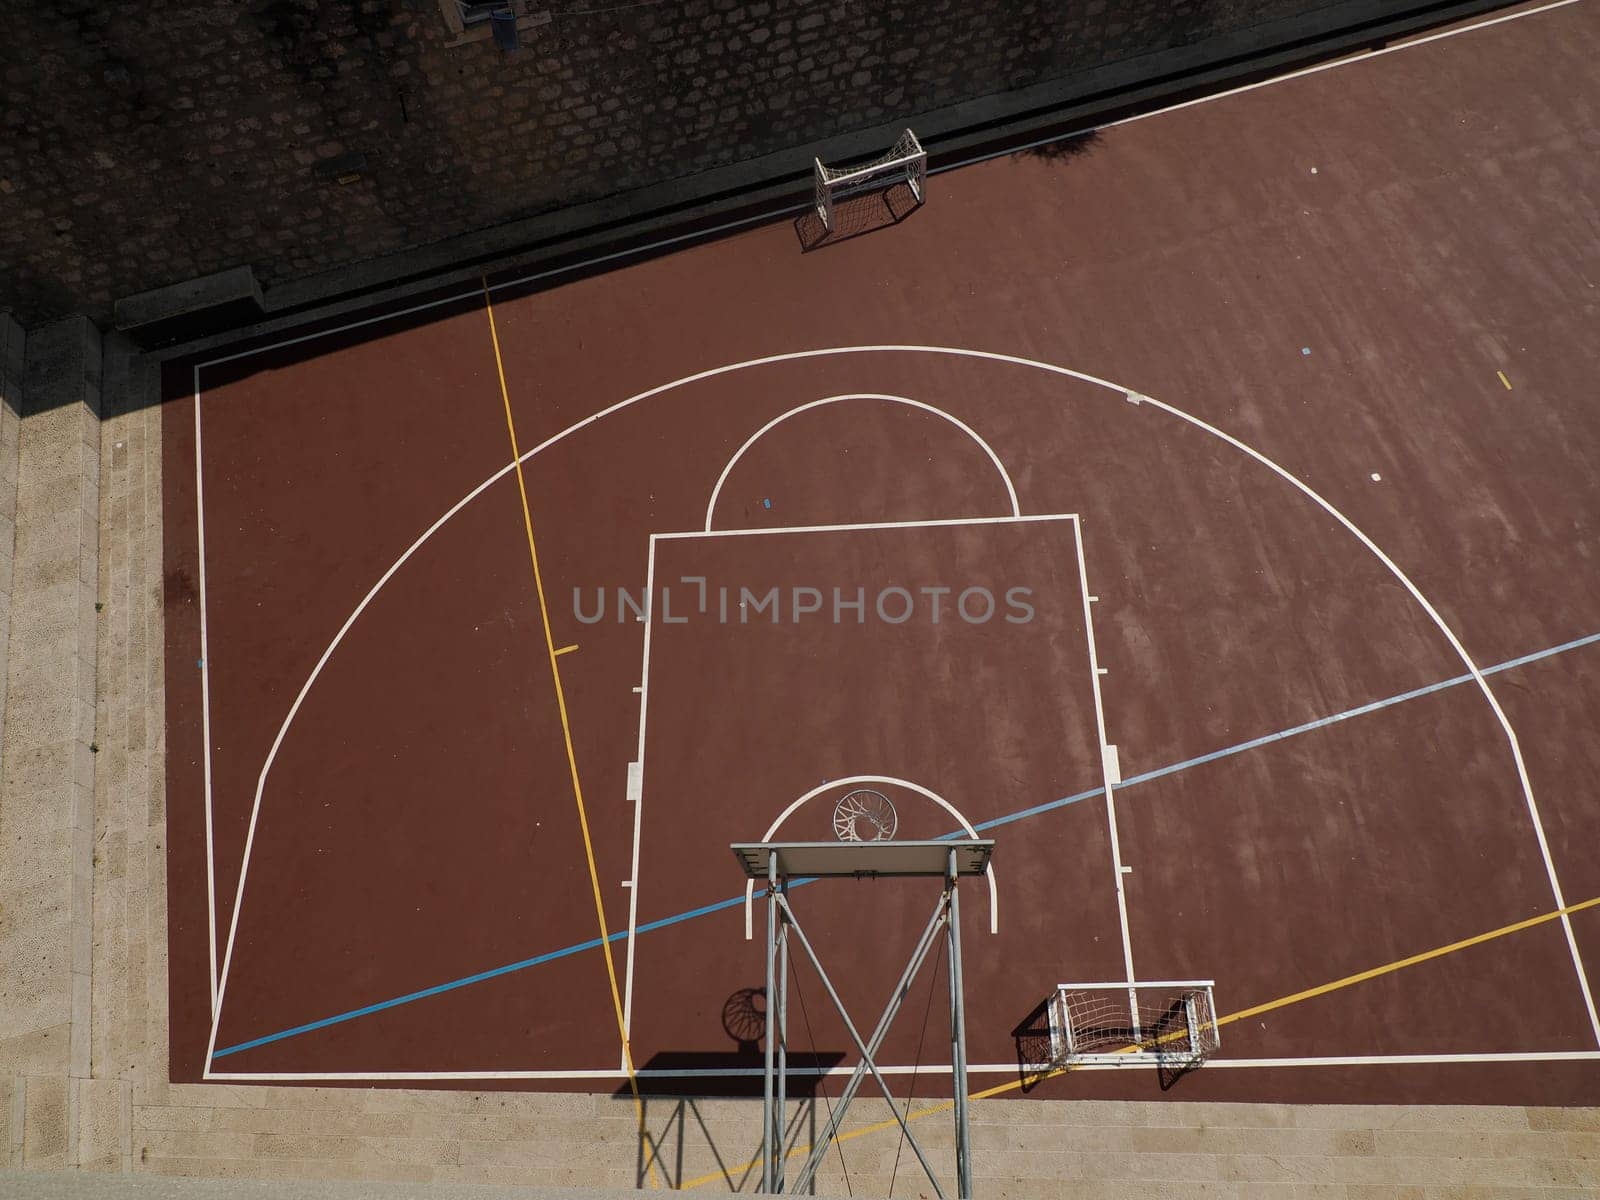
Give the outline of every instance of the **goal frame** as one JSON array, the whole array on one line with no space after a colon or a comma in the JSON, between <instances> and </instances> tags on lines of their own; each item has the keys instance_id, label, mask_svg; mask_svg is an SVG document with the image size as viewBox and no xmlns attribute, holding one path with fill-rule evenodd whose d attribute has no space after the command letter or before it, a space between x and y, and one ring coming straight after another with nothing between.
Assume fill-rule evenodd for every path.
<instances>
[{"instance_id":1,"label":"goal frame","mask_svg":"<svg viewBox=\"0 0 1600 1200\"><path fill-rule=\"evenodd\" d=\"M1117 1066L1196 1066L1212 1056L1220 1045L1220 1029L1216 1014L1213 980L1079 982L1058 984L1047 1003L1052 1067L1070 1067L1076 1065ZM1075 1024L1071 997L1090 996L1103 993L1102 1010L1107 1016L1124 1020L1126 1025L1098 1031ZM1181 1034L1171 1027L1173 1014L1182 1012Z\"/></svg>"},{"instance_id":2,"label":"goal frame","mask_svg":"<svg viewBox=\"0 0 1600 1200\"><path fill-rule=\"evenodd\" d=\"M926 153L912 130L906 127L886 156L850 167L831 168L814 156L814 208L825 229L833 230L834 205L839 199L868 191L885 189L901 182L908 185L919 205L924 201L926 170Z\"/></svg>"}]
</instances>

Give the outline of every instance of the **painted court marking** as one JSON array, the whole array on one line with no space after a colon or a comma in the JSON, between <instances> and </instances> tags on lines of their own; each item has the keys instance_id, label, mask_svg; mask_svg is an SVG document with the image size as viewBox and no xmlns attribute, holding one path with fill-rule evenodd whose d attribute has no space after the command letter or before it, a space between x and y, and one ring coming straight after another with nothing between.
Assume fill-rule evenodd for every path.
<instances>
[{"instance_id":1,"label":"painted court marking","mask_svg":"<svg viewBox=\"0 0 1600 1200\"><path fill-rule=\"evenodd\" d=\"M1112 877L1116 895L1126 979L1130 984L1136 979L1130 933L1124 876L1127 872L1120 855L1120 843L1115 809L1114 792L1100 677L1106 672L1099 665L1093 629L1092 603L1089 592L1081 521L1074 520L1073 529L1082 599L1082 613L1086 632L1103 790L1112 863Z\"/></svg>"},{"instance_id":2,"label":"painted court marking","mask_svg":"<svg viewBox=\"0 0 1600 1200\"><path fill-rule=\"evenodd\" d=\"M1131 776L1124 781L1123 787L1135 786L1349 720L1473 682L1472 675L1462 674L1182 761ZM218 1058L362 1017L597 948L597 938L358 1008L217 1050ZM1093 788L975 825L979 833L1042 815L1101 795L1101 789ZM1600 644L1599 632L1507 660L1486 669L1492 675ZM718 912L742 903L743 897L738 896L638 926L638 932L649 932ZM612 1073L602 1070L580 1071L576 1078L612 1078ZM607 935L611 941L624 941L627 932L620 930ZM392 1078L391 1074L379 1073L368 1078ZM250 1073L237 1078L258 1078Z\"/></svg>"},{"instance_id":3,"label":"painted court marking","mask_svg":"<svg viewBox=\"0 0 1600 1200\"><path fill-rule=\"evenodd\" d=\"M1512 935L1586 909L1600 907L1600 897L1594 897L1565 909L1545 913L1219 1017L1217 1025L1230 1024L1334 992L1478 945ZM1600 1060L1600 1051L1536 1051L1441 1054L1413 1054L1220 1060L1210 1060L1205 1067L1381 1065L1494 1062L1547 1062ZM622 1077L622 1071L500 1071L496 1072L280 1073L218 1073L216 1079L243 1082L514 1079L613 1079ZM1119 1063L1054 1069L1042 1074L1017 1078L971 1095L971 1100L988 1098L1070 1070L1097 1069L1123 1069ZM756 1074L756 1068L715 1071L700 1069L646 1069L638 1075L671 1078ZM968 1070L1016 1075L1017 1063L973 1065ZM938 1065L884 1067L884 1073L902 1074L922 1070L939 1074ZM891 1121L840 1136L843 1141L892 1126ZM949 1101L918 1111L919 1117L949 1108ZM845 1068L835 1067L821 1074L842 1073ZM796 1069L795 1073L819 1073Z\"/></svg>"},{"instance_id":4,"label":"painted court marking","mask_svg":"<svg viewBox=\"0 0 1600 1200\"><path fill-rule=\"evenodd\" d=\"M1600 1050L1485 1053L1297 1057L1250 1059L1207 1059L1203 1069L1365 1066L1438 1065L1546 1062L1600 1061ZM218 1072L211 1077L214 1081L257 1082L461 1081L492 1080L624 1080L624 1071L551 1071L449 1072L395 1072L380 1074L352 1072L319 1072L263 1074ZM638 1079L687 1079L760 1078L764 1069L752 1068L640 1068L635 1072ZM932 1075L946 1076L952 1073L949 1063L924 1063L916 1065L878 1065L879 1072L886 1076ZM820 1076L827 1080L848 1078L854 1067L817 1067L793 1066L788 1069L790 1076ZM967 1064L968 1074L1016 1075L1017 1062ZM1125 1066L1109 1062L1084 1063L1073 1071L1116 1071L1145 1065L1134 1061Z\"/></svg>"},{"instance_id":5,"label":"painted court marking","mask_svg":"<svg viewBox=\"0 0 1600 1200\"><path fill-rule=\"evenodd\" d=\"M928 412L942 418L957 427L979 446L991 461L1005 486L1013 517L1021 517L1021 511L1013 480L996 452L971 426L946 411L931 404L901 396L877 393L851 393L827 397L794 407L769 421L749 437L730 458L719 475L707 505L704 532L711 532L716 505L725 482L738 462L755 443L778 425L803 412L848 401L867 400L895 403Z\"/></svg>"},{"instance_id":6,"label":"painted court marking","mask_svg":"<svg viewBox=\"0 0 1600 1200\"><path fill-rule=\"evenodd\" d=\"M206 858L210 1011L214 1022L219 1011L215 865L212 772L212 742L210 725L209 650L207 614L207 591L201 415L199 368L195 367L193 373L196 503L198 558L198 591L200 654L199 665L202 699L203 775Z\"/></svg>"},{"instance_id":7,"label":"painted court marking","mask_svg":"<svg viewBox=\"0 0 1600 1200\"><path fill-rule=\"evenodd\" d=\"M642 822L642 804L645 746L645 726L648 701L649 669L652 623L649 618L653 609L655 566L655 543L653 538L648 542L645 593L645 614L640 684L634 690L639 698L638 734L634 760L628 765L628 798L633 804L632 853L629 882L629 909L626 942L624 1006L624 1030L631 1030L635 945L633 934L638 928L638 899L640 875L640 853Z\"/></svg>"},{"instance_id":8,"label":"painted court marking","mask_svg":"<svg viewBox=\"0 0 1600 1200\"><path fill-rule=\"evenodd\" d=\"M519 495L534 584L569 769L572 796L576 806L597 921L604 964L618 1028L622 1068L627 1075L641 1134L644 1126L644 1110L633 1066L610 942L605 937L608 925L580 779L558 658L564 651L557 649L551 625L522 463L519 455L515 424L490 294L485 279L484 310L488 322ZM657 1181L653 1163L649 1173L653 1186Z\"/></svg>"},{"instance_id":9,"label":"painted court marking","mask_svg":"<svg viewBox=\"0 0 1600 1200\"><path fill-rule=\"evenodd\" d=\"M1077 514L1041 514L1029 516L954 518L773 527L710 529L719 490L740 457L764 432L794 413L847 399L880 399L903 403L947 416L934 407L896 397L871 394L851 394L805 404L769 423L744 443L724 468L708 503L705 530L654 533L650 536L647 555L644 632L639 692L641 698L636 758L629 766L629 799L635 802L629 915L623 1012L626 1029L631 1037L637 928L638 866L640 862L650 661L654 621L654 582L657 542L810 534L1069 522L1077 529ZM953 805L928 789L910 781L884 776L858 776L825 784L790 804L768 831L765 841L803 803L824 791L846 783L879 780L904 787L944 807L975 838L976 830ZM1015 508L1016 500L1009 476L985 441L952 416L948 419L968 432L989 455L1005 481ZM989 890L991 934L997 932L998 894L992 863L985 873ZM745 940L752 938L753 880L746 882Z\"/></svg>"},{"instance_id":10,"label":"painted court marking","mask_svg":"<svg viewBox=\"0 0 1600 1200\"><path fill-rule=\"evenodd\" d=\"M1176 407L1083 372L1014 355L951 347L906 345L866 345L787 352L710 368L645 390L586 417L522 453L514 461L497 470L450 507L401 554L362 599L323 652L281 724L259 774L241 867L206 1056L208 1069L216 1054L216 1037L251 854L266 783L278 751L311 687L356 620L399 569L452 517L501 478L540 453L587 426L641 402L685 386L746 369L857 354L925 354L971 359L1036 370L1099 387L1122 400L1140 399L1123 411L1155 409L1190 425L1259 462L1336 520L1388 569L1426 613L1462 661L1494 713L1511 750L1522 792L1559 910L1564 899L1514 730L1480 669L1434 607L1398 566L1353 522L1306 483L1253 447ZM1561 917L1577 979L1596 1040L1600 1045L1600 1022L1569 918ZM635 885L629 902L632 908L638 891ZM197 472L202 460L196 444ZM742 531L720 531L733 536ZM641 690L641 708L647 695Z\"/></svg>"}]
</instances>

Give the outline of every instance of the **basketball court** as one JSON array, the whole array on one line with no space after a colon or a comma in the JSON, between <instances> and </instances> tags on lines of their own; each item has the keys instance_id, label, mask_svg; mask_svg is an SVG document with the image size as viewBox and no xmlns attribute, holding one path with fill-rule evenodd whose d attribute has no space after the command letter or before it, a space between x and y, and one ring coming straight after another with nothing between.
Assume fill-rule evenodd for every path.
<instances>
[{"instance_id":1,"label":"basketball court","mask_svg":"<svg viewBox=\"0 0 1600 1200\"><path fill-rule=\"evenodd\" d=\"M921 205L837 211L821 240L802 214L591 273L507 280L168 366L164 417L172 1079L748 1095L762 1086L763 918L729 843L848 836L994 839L992 874L962 882L970 1085L981 1096L1599 1105L1600 823L1600 568L1595 555L1599 277L1593 158L1558 105L1599 105L1600 9L1567 3L1103 128L1068 154L1044 146L930 172ZM1214 980L1219 1047L1179 1080L1105 1061L1041 1075L1042 1013L1062 982ZM927 909L927 881L826 879L794 886L794 907L830 936L831 976L851 1003L880 1005ZM918 992L878 1061L909 1093L949 1094L949 1044ZM798 972L789 1043L831 1087L853 1056L815 981Z\"/></svg>"}]
</instances>

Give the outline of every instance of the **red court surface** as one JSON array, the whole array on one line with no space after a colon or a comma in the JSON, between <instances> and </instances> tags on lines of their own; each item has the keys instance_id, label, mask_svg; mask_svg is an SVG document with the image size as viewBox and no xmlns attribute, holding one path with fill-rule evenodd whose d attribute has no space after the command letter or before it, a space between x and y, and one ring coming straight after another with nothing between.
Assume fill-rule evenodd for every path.
<instances>
[{"instance_id":1,"label":"red court surface","mask_svg":"<svg viewBox=\"0 0 1600 1200\"><path fill-rule=\"evenodd\" d=\"M512 281L406 312L172 365L165 414L172 1077L614 1091L759 1090L760 1052L725 1025L725 1007L763 981L762 941L749 941L733 841L829 838L833 802L863 784L892 797L906 838L975 831L996 841L994 880L962 884L972 1086L1056 1097L1600 1104L1600 1030L1589 985L1600 958L1600 553L1598 147L1600 8L1573 3L1106 128L1074 153L1021 152L934 175L928 204L870 232L809 248L804 222L768 224L598 274ZM1026 1078L1030 1018L1057 982L1127 978L1216 980L1218 1056L1164 1092L1153 1068ZM794 893L836 981L870 1020L933 899L926 882L822 881ZM883 1058L923 1094L949 1086L943 1014L920 1027L925 979ZM802 972L809 1025L791 1044L850 1067L846 1037Z\"/></svg>"}]
</instances>

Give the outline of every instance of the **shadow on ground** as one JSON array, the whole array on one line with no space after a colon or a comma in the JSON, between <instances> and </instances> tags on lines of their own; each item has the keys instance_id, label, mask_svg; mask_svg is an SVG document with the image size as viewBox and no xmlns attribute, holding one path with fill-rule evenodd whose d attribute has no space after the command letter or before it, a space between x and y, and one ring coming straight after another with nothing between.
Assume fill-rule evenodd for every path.
<instances>
[{"instance_id":1,"label":"shadow on ground","mask_svg":"<svg viewBox=\"0 0 1600 1200\"><path fill-rule=\"evenodd\" d=\"M815 207L794 220L793 226L802 251L807 253L838 244L858 236L897 225L921 206L908 182L901 181L883 190L868 192L843 198L834 203L831 227L825 226Z\"/></svg>"},{"instance_id":2,"label":"shadow on ground","mask_svg":"<svg viewBox=\"0 0 1600 1200\"><path fill-rule=\"evenodd\" d=\"M1098 130L1090 130L1085 132L1064 137L1022 150L1018 156L1035 159L1054 164L1062 164L1091 153L1103 143L1103 136Z\"/></svg>"},{"instance_id":3,"label":"shadow on ground","mask_svg":"<svg viewBox=\"0 0 1600 1200\"><path fill-rule=\"evenodd\" d=\"M1056 1058L1049 1020L1050 998L1045 998L1011 1030L1015 1046L1019 1085L1023 1095L1032 1092L1043 1082L1066 1067ZM1131 1046L1137 1042L1160 1044L1183 1029L1184 1013L1180 1003L1170 1008L1158 1023L1140 1033L1127 1024L1107 1025L1081 1031L1084 1036L1113 1045ZM1170 1053L1158 1053L1154 1062L1160 1091L1166 1092L1203 1063L1203 1056L1174 1048ZM1150 1059L1143 1058L1129 1064L1128 1069L1137 1070Z\"/></svg>"}]
</instances>

